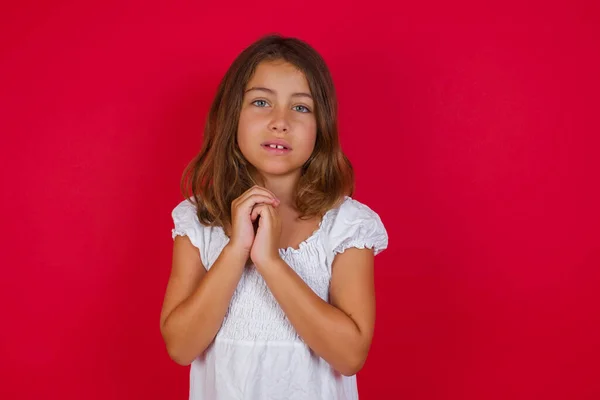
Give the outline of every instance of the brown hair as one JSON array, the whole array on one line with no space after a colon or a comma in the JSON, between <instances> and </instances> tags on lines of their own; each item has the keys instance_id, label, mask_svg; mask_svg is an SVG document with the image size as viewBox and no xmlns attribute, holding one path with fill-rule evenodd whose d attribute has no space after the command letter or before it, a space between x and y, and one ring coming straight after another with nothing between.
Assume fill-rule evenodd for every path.
<instances>
[{"instance_id":1,"label":"brown hair","mask_svg":"<svg viewBox=\"0 0 600 400\"><path fill-rule=\"evenodd\" d=\"M202 147L200 152L185 168L181 182L181 192L185 198L190 197L190 190L197 206L197 214L201 223L211 226L220 226L228 230L231 224L231 202L257 183L252 176L254 169L243 156L237 143L237 131L245 87L261 61L283 60L295 66L304 73L314 100L317 132L314 150L302 168L302 174L296 189L296 207L302 218L321 216L340 201L344 195L352 196L354 189L354 175L352 165L341 149L338 137L337 99L332 78L323 58L308 44L296 38L287 38L277 35L269 35L258 40L241 52L231 65L220 83L206 122Z\"/></svg>"}]
</instances>

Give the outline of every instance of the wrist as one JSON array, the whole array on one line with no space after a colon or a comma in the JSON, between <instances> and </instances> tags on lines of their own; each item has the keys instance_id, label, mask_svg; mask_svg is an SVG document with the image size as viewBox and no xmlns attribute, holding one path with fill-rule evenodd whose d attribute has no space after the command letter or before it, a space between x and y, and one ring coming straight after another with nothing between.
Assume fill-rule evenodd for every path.
<instances>
[{"instance_id":1,"label":"wrist","mask_svg":"<svg viewBox=\"0 0 600 400\"><path fill-rule=\"evenodd\" d=\"M241 262L244 266L249 258L250 250L247 250L242 247L236 245L235 243L230 242L225 245L222 251L228 257L234 258L235 260Z\"/></svg>"},{"instance_id":2,"label":"wrist","mask_svg":"<svg viewBox=\"0 0 600 400\"><path fill-rule=\"evenodd\" d=\"M244 255L248 256L250 254L251 248L246 248L246 246L239 244L234 240L236 239L230 239L228 243L226 245L224 249L228 249L228 251L233 252L236 254Z\"/></svg>"},{"instance_id":3,"label":"wrist","mask_svg":"<svg viewBox=\"0 0 600 400\"><path fill-rule=\"evenodd\" d=\"M262 270L272 268L277 268L277 264L284 262L282 258L281 258L279 254L277 254L264 259L253 261L257 269Z\"/></svg>"}]
</instances>

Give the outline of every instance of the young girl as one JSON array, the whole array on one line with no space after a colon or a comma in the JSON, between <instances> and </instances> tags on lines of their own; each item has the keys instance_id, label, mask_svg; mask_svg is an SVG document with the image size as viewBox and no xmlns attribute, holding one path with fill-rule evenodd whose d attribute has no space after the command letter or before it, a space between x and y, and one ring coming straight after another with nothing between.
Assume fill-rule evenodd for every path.
<instances>
[{"instance_id":1,"label":"young girl","mask_svg":"<svg viewBox=\"0 0 600 400\"><path fill-rule=\"evenodd\" d=\"M268 36L252 44L237 57L221 82L207 120L202 150L186 169L182 182L183 201L172 210L174 243L172 268L161 315L161 331L170 357L180 365L190 365L190 399L214 400L231 399L358 399L356 375L365 362L373 334L375 311L373 257L388 246L387 233L377 213L353 198L354 180L351 164L340 149L337 128L337 103L332 79L323 59L311 46L297 39Z\"/></svg>"}]
</instances>

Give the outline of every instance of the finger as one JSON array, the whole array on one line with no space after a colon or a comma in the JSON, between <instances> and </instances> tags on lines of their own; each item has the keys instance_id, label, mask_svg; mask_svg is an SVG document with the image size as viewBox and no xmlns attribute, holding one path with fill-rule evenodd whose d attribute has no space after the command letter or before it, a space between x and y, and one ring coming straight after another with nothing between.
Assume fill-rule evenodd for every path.
<instances>
[{"instance_id":1,"label":"finger","mask_svg":"<svg viewBox=\"0 0 600 400\"><path fill-rule=\"evenodd\" d=\"M253 196L262 196L267 198L274 199L274 198L267 193L260 191L253 190L248 192L247 192L238 198L233 202L232 201L232 206L237 207L244 203Z\"/></svg>"},{"instance_id":2,"label":"finger","mask_svg":"<svg viewBox=\"0 0 600 400\"><path fill-rule=\"evenodd\" d=\"M272 192L265 188L257 185L255 185L249 189L240 196L240 202L242 202L252 195L253 194L260 194L265 195L271 197L279 202L279 199Z\"/></svg>"},{"instance_id":3,"label":"finger","mask_svg":"<svg viewBox=\"0 0 600 400\"><path fill-rule=\"evenodd\" d=\"M256 205L253 211L253 215L256 215L256 217L260 216L262 221L263 220L271 219L272 215L269 209L273 210L273 206L269 204L259 204L261 205Z\"/></svg>"},{"instance_id":4,"label":"finger","mask_svg":"<svg viewBox=\"0 0 600 400\"><path fill-rule=\"evenodd\" d=\"M255 205L251 213L251 217L255 220L258 216L265 217L269 217L273 215L271 210L274 210L274 206L270 204L266 203L262 203L264 204L259 204Z\"/></svg>"},{"instance_id":5,"label":"finger","mask_svg":"<svg viewBox=\"0 0 600 400\"><path fill-rule=\"evenodd\" d=\"M265 205L269 213L269 218L272 222L273 226L277 226L277 228L280 224L280 220L279 213L276 207L271 206L269 205Z\"/></svg>"},{"instance_id":6,"label":"finger","mask_svg":"<svg viewBox=\"0 0 600 400\"><path fill-rule=\"evenodd\" d=\"M272 215L273 206L269 204L264 204L261 209L260 214L261 218L268 219L272 219L273 213Z\"/></svg>"},{"instance_id":7,"label":"finger","mask_svg":"<svg viewBox=\"0 0 600 400\"><path fill-rule=\"evenodd\" d=\"M267 210L271 219L274 219L276 215L275 207L274 207L270 205L266 205Z\"/></svg>"},{"instance_id":8,"label":"finger","mask_svg":"<svg viewBox=\"0 0 600 400\"><path fill-rule=\"evenodd\" d=\"M253 193L261 193L266 194L273 197L273 199L277 197L270 191L264 187L258 185L254 185L243 193L242 196L247 196Z\"/></svg>"},{"instance_id":9,"label":"finger","mask_svg":"<svg viewBox=\"0 0 600 400\"><path fill-rule=\"evenodd\" d=\"M255 187L256 189L264 191L268 193L274 198L278 200L279 200L275 194L273 192L266 188L265 187L256 185Z\"/></svg>"},{"instance_id":10,"label":"finger","mask_svg":"<svg viewBox=\"0 0 600 400\"><path fill-rule=\"evenodd\" d=\"M261 213L261 209L265 206L262 204L257 204L253 209L251 213L251 220L254 222L256 219Z\"/></svg>"},{"instance_id":11,"label":"finger","mask_svg":"<svg viewBox=\"0 0 600 400\"><path fill-rule=\"evenodd\" d=\"M276 200L272 198L265 195L259 194L252 194L248 198L237 206L245 211L244 212L250 213L253 207L259 204L273 204Z\"/></svg>"}]
</instances>

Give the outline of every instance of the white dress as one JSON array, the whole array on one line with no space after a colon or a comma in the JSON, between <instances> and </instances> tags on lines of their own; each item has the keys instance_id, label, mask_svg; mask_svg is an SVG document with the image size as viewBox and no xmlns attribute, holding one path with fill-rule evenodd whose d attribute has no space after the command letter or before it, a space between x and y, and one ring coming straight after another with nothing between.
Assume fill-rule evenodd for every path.
<instances>
[{"instance_id":1,"label":"white dress","mask_svg":"<svg viewBox=\"0 0 600 400\"><path fill-rule=\"evenodd\" d=\"M356 376L346 377L334 370L328 363L313 352L300 338L271 293L261 275L252 265L244 270L220 329L211 345L191 363L189 400L231 400L235 399L266 400L305 400L334 399L343 400L358 399ZM333 257L350 247L363 248L373 248L376 255L387 247L388 237L379 215L367 206L346 195L343 203L325 214L317 230L296 248L279 249L281 258L307 283L318 296L327 302ZM175 228L171 231L173 239L178 235L187 235L192 244L199 249L199 255L206 269L210 269L229 240L222 228L203 226L198 220L194 204L185 199L173 209L172 214Z\"/></svg>"}]
</instances>

